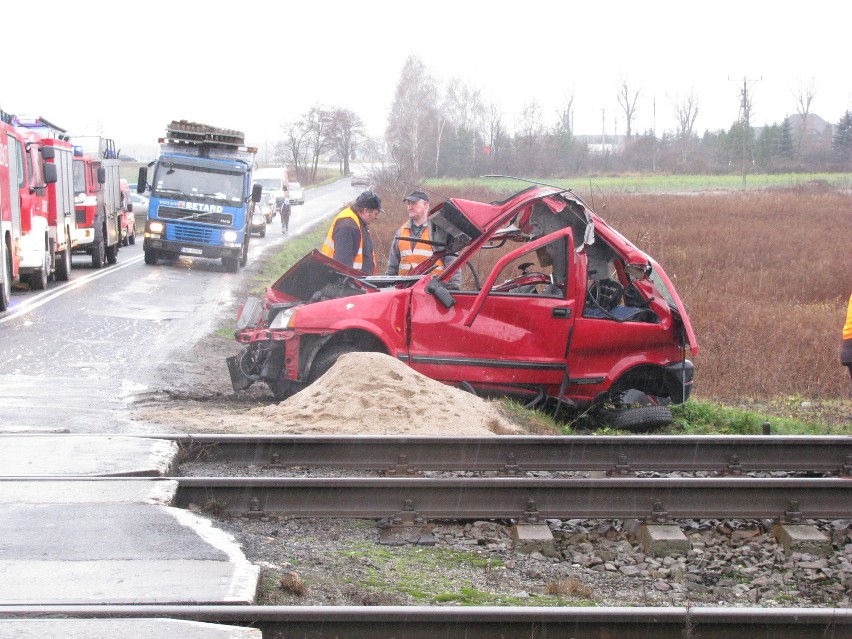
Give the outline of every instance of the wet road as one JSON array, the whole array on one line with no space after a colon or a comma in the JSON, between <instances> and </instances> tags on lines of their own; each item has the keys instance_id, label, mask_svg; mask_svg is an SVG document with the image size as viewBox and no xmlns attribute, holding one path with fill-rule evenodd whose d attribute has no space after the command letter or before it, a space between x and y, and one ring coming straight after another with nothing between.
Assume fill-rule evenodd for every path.
<instances>
[{"instance_id":1,"label":"wet road","mask_svg":"<svg viewBox=\"0 0 852 639\"><path fill-rule=\"evenodd\" d=\"M158 369L180 359L180 355L215 327L220 314L230 302L244 272L226 273L220 261L183 258L153 266L144 265L141 239L133 246L120 248L117 264L94 270L88 255L74 255L70 282L52 282L43 293L14 289L10 309L0 315L0 432L49 432L131 433L146 429L130 419L128 404L134 396L158 388ZM292 207L290 238L335 213L339 205L362 190L351 188L348 179L306 191L306 204ZM285 242L277 215L268 227L266 238L251 237L249 261L261 259L264 253Z\"/></svg>"}]
</instances>

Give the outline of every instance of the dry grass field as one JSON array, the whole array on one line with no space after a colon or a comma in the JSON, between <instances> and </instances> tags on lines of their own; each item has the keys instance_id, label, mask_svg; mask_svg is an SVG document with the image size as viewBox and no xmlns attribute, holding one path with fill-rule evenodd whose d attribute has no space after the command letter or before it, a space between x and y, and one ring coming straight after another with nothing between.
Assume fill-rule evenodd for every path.
<instances>
[{"instance_id":1,"label":"dry grass field","mask_svg":"<svg viewBox=\"0 0 852 639\"><path fill-rule=\"evenodd\" d=\"M848 372L839 363L840 334L852 285L852 197L849 193L818 187L780 190L671 195L633 194L596 194L592 207L640 248L655 258L672 278L688 310L701 347L696 363L695 397L736 404L792 398L800 400L839 400L848 409L851 386ZM396 228L407 218L400 200L405 192L383 192L387 213L374 226L380 269L385 265L388 244ZM489 201L508 196L475 186L453 193L453 197ZM434 197L433 206L443 198Z\"/></svg>"}]
</instances>

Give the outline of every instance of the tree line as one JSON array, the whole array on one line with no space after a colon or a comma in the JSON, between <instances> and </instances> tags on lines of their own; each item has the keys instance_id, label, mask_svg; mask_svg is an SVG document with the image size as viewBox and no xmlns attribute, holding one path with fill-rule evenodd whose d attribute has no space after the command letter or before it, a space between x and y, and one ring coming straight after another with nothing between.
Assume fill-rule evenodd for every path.
<instances>
[{"instance_id":1,"label":"tree line","mask_svg":"<svg viewBox=\"0 0 852 639\"><path fill-rule=\"evenodd\" d=\"M410 56L403 66L391 106L384 138L376 140L365 135L362 118L347 108L314 106L296 121L284 125L284 140L276 145L276 160L289 163L304 182L316 181L319 162L334 157L343 175L350 174L349 160L372 160L407 182L432 177L474 177L488 173L549 177L564 177L600 172L659 172L677 174L704 174L847 171L852 169L852 112L847 111L836 124L826 123L811 112L816 89L812 83L801 83L795 95L797 115L767 126L755 127L751 121L753 95L744 80L739 118L726 129L698 133L695 126L700 104L693 90L672 99L671 108L678 127L660 134L652 129L637 133L633 129L641 89L623 80L614 95L627 129L624 135L575 136L572 116L573 96L568 96L549 119L535 98L524 105L510 126L498 104L485 100L479 90L456 78L441 84L417 56Z\"/></svg>"}]
</instances>

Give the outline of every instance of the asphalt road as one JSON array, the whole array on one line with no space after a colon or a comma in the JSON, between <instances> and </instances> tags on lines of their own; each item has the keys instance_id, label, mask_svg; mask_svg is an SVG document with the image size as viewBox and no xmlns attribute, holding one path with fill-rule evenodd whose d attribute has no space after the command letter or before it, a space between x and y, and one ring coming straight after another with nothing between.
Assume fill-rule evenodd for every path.
<instances>
[{"instance_id":1,"label":"asphalt road","mask_svg":"<svg viewBox=\"0 0 852 639\"><path fill-rule=\"evenodd\" d=\"M211 330L220 311L229 304L244 272L226 273L220 261L184 258L151 266L144 265L141 236L135 245L120 248L117 264L95 271L88 255L74 255L70 282L52 282L43 293L14 289L10 309L0 315L0 432L130 433L145 430L144 425L131 420L127 408L133 397L158 388L158 369L180 360L180 355ZM339 205L362 191L343 179L329 185L307 190L305 204L293 207L288 237L282 235L278 215L270 224L265 238L251 237L249 261L262 259L263 254L335 213Z\"/></svg>"}]
</instances>

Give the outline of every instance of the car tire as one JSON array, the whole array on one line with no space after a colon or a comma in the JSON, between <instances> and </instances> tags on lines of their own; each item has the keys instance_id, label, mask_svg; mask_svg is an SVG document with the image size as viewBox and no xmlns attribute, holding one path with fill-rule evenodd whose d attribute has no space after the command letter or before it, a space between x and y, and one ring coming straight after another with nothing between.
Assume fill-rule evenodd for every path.
<instances>
[{"instance_id":1,"label":"car tire","mask_svg":"<svg viewBox=\"0 0 852 639\"><path fill-rule=\"evenodd\" d=\"M308 383L312 384L330 369L342 355L355 352L359 352L363 349L358 348L355 344L348 342L344 342L326 346L316 357L313 362L308 377Z\"/></svg>"},{"instance_id":2,"label":"car tire","mask_svg":"<svg viewBox=\"0 0 852 639\"><path fill-rule=\"evenodd\" d=\"M304 388L304 384L286 379L279 379L275 382L267 382L268 387L270 388L276 401L282 401L287 399Z\"/></svg>"},{"instance_id":3,"label":"car tire","mask_svg":"<svg viewBox=\"0 0 852 639\"><path fill-rule=\"evenodd\" d=\"M636 432L648 432L671 424L673 420L671 409L667 406L649 405L613 411L609 419L609 425L615 429Z\"/></svg>"},{"instance_id":4,"label":"car tire","mask_svg":"<svg viewBox=\"0 0 852 639\"><path fill-rule=\"evenodd\" d=\"M264 238L266 234L266 229L264 228L260 231L259 236L262 238Z\"/></svg>"}]
</instances>

